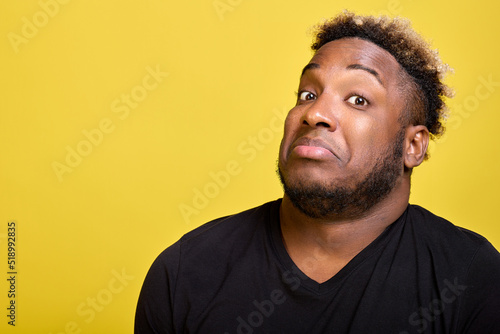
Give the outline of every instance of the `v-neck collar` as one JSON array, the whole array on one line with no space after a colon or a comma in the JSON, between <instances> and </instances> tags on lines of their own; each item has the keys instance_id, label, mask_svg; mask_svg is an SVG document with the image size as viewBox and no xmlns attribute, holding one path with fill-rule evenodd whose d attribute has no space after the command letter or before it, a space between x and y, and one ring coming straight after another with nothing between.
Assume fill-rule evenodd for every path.
<instances>
[{"instance_id":1,"label":"v-neck collar","mask_svg":"<svg viewBox=\"0 0 500 334\"><path fill-rule=\"evenodd\" d=\"M380 250L391 238L392 232L396 226L405 221L408 208L405 211L397 220L386 228L379 236L360 252L339 271L332 277L323 283L319 283L310 278L297 267L289 255L283 242L280 224L280 218L279 209L281 204L281 200L277 200L272 210L270 217L269 228L271 243L278 261L281 267L283 277L296 277L301 280L298 289L303 288L315 294L326 294L336 289L340 283L350 275L364 262L368 259L379 254Z\"/></svg>"}]
</instances>

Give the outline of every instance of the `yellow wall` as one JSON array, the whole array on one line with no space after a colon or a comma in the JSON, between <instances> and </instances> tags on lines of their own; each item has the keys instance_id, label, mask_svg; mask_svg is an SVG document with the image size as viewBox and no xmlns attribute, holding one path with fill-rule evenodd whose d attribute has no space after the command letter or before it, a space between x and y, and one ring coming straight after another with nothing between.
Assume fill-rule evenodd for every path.
<instances>
[{"instance_id":1,"label":"yellow wall","mask_svg":"<svg viewBox=\"0 0 500 334\"><path fill-rule=\"evenodd\" d=\"M432 148L434 156L414 173L412 200L459 225L480 232L500 248L500 229L497 216L500 158L498 131L500 120L499 3L494 1L366 0L311 1L221 0L163 1L29 0L2 2L0 13L0 92L0 243L3 277L7 276L7 223L16 222L16 327L7 325L9 283L3 278L0 284L1 331L9 333L131 333L136 301L146 271L157 254L187 231L211 219L245 209L281 197L281 188L274 173L283 117L293 105L299 71L311 57L309 27L345 8L362 13L385 13L409 17L418 31L432 40L445 60L456 69L448 81L456 89L448 135ZM212 196L203 201L198 191ZM193 211L182 215L190 206Z\"/></svg>"}]
</instances>

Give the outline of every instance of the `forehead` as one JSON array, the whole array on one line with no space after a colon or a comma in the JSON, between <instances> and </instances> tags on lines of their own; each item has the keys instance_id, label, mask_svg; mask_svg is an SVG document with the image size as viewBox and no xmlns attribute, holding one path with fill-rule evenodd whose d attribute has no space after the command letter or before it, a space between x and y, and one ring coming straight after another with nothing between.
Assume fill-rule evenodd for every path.
<instances>
[{"instance_id":1,"label":"forehead","mask_svg":"<svg viewBox=\"0 0 500 334\"><path fill-rule=\"evenodd\" d=\"M317 68L321 70L336 69L344 69L354 65L360 65L368 69L374 70L377 74L382 82L388 84L392 82L397 82L398 76L402 70L401 66L389 52L369 41L357 38L345 38L329 42L324 45L315 53L310 62L320 66L310 66L305 68Z\"/></svg>"}]
</instances>

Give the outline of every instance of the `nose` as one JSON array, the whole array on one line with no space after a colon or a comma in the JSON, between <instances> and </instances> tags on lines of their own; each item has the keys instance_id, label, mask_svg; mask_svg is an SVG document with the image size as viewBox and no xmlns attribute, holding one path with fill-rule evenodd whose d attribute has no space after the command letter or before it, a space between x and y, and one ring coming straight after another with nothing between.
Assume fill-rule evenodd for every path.
<instances>
[{"instance_id":1,"label":"nose","mask_svg":"<svg viewBox=\"0 0 500 334\"><path fill-rule=\"evenodd\" d=\"M308 107L304 112L301 118L301 123L308 126L315 127L322 127L326 128L330 131L335 131L337 127L337 121L336 116L334 111L335 107L334 103L330 102L324 99L319 98L312 103Z\"/></svg>"}]
</instances>

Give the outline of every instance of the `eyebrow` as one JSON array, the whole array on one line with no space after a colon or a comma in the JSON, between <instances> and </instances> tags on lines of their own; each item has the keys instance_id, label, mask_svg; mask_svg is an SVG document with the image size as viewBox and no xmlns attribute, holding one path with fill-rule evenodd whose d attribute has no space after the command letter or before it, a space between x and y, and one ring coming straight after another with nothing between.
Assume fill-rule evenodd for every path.
<instances>
[{"instance_id":1,"label":"eyebrow","mask_svg":"<svg viewBox=\"0 0 500 334\"><path fill-rule=\"evenodd\" d=\"M373 75L382 86L384 86L383 82L382 81L378 72L370 68L360 64L352 64L347 66L347 69L356 69L363 70Z\"/></svg>"},{"instance_id":2,"label":"eyebrow","mask_svg":"<svg viewBox=\"0 0 500 334\"><path fill-rule=\"evenodd\" d=\"M303 69L301 75L302 76L304 75L306 71L313 69L321 68L319 67L321 66L317 63L310 63L306 65Z\"/></svg>"},{"instance_id":3,"label":"eyebrow","mask_svg":"<svg viewBox=\"0 0 500 334\"><path fill-rule=\"evenodd\" d=\"M382 81L378 72L373 69L360 64L352 64L347 66L347 69L358 70L363 70L373 75L381 85L385 87L384 83ZM308 70L317 69L321 66L317 63L308 63L303 69L301 75L302 77Z\"/></svg>"}]
</instances>

